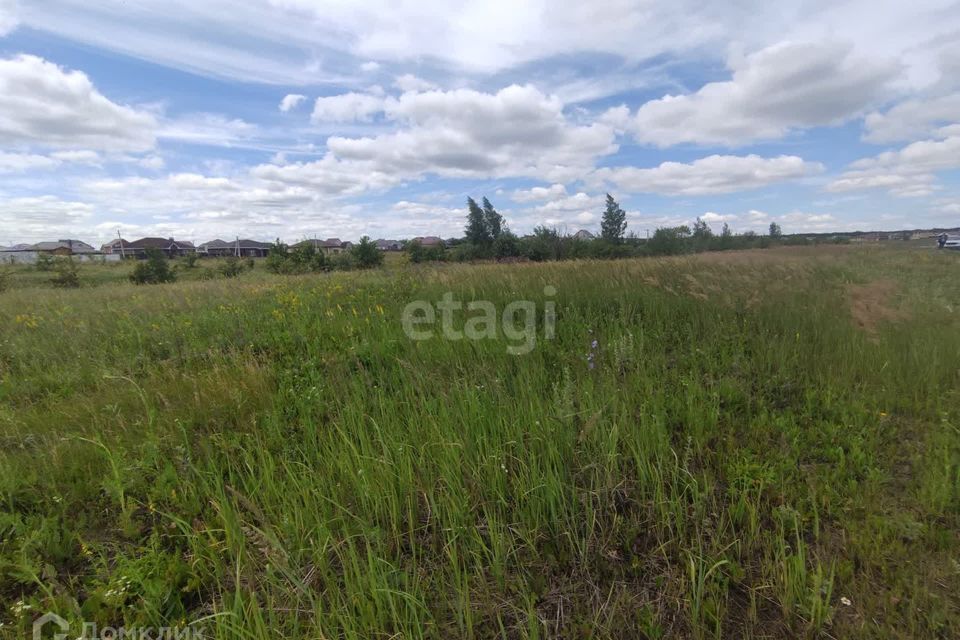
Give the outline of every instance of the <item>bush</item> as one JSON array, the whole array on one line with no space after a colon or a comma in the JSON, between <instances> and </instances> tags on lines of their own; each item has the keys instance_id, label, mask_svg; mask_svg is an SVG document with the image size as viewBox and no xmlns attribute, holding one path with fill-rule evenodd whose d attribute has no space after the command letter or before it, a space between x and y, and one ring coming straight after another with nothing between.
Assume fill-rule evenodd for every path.
<instances>
[{"instance_id":1,"label":"bush","mask_svg":"<svg viewBox=\"0 0 960 640\"><path fill-rule=\"evenodd\" d=\"M168 259L157 249L148 249L146 253L147 257L145 261L138 262L133 272L130 276L130 280L136 284L155 284L166 283L175 281L176 277L172 269L170 268Z\"/></svg>"},{"instance_id":2,"label":"bush","mask_svg":"<svg viewBox=\"0 0 960 640\"><path fill-rule=\"evenodd\" d=\"M356 269L358 265L355 257L352 252L342 252L344 253L335 254L328 262L330 268L340 271L346 271Z\"/></svg>"},{"instance_id":3,"label":"bush","mask_svg":"<svg viewBox=\"0 0 960 640\"><path fill-rule=\"evenodd\" d=\"M493 250L495 258L508 258L520 256L520 242L516 235L508 230L500 233L495 239L493 243Z\"/></svg>"},{"instance_id":4,"label":"bush","mask_svg":"<svg viewBox=\"0 0 960 640\"><path fill-rule=\"evenodd\" d=\"M417 240L409 243L406 249L411 263L434 262L446 261L448 257L445 247L440 245L425 247Z\"/></svg>"},{"instance_id":5,"label":"bush","mask_svg":"<svg viewBox=\"0 0 960 640\"><path fill-rule=\"evenodd\" d=\"M53 286L59 288L80 288L80 282L77 264L70 258L57 260L56 269L56 275L49 280Z\"/></svg>"},{"instance_id":6,"label":"bush","mask_svg":"<svg viewBox=\"0 0 960 640\"><path fill-rule=\"evenodd\" d=\"M0 294L10 288L11 280L10 274L9 270L5 269L0 269Z\"/></svg>"},{"instance_id":7,"label":"bush","mask_svg":"<svg viewBox=\"0 0 960 640\"><path fill-rule=\"evenodd\" d=\"M349 253L353 258L358 268L365 269L381 266L384 259L382 253L374 242L367 236L363 236L358 243L351 248Z\"/></svg>"},{"instance_id":8,"label":"bush","mask_svg":"<svg viewBox=\"0 0 960 640\"><path fill-rule=\"evenodd\" d=\"M39 253L34 267L39 271L50 271L54 269L55 265L54 259L48 253Z\"/></svg>"},{"instance_id":9,"label":"bush","mask_svg":"<svg viewBox=\"0 0 960 640\"><path fill-rule=\"evenodd\" d=\"M189 269L195 268L196 263L199 258L199 254L193 252L188 254L184 256L183 261L183 266Z\"/></svg>"},{"instance_id":10,"label":"bush","mask_svg":"<svg viewBox=\"0 0 960 640\"><path fill-rule=\"evenodd\" d=\"M289 253L287 245L281 242L279 237L271 248L265 260L264 266L269 271L273 273L284 273L284 269L288 259Z\"/></svg>"},{"instance_id":11,"label":"bush","mask_svg":"<svg viewBox=\"0 0 960 640\"><path fill-rule=\"evenodd\" d=\"M239 276L245 269L244 265L237 257L228 257L219 267L218 269L221 275L228 278L234 278Z\"/></svg>"}]
</instances>

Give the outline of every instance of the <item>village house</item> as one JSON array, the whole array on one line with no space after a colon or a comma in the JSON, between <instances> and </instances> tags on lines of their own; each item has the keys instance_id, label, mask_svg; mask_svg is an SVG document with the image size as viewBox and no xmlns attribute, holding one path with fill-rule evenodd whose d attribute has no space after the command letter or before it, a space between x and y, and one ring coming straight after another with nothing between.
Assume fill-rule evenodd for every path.
<instances>
[{"instance_id":1,"label":"village house","mask_svg":"<svg viewBox=\"0 0 960 640\"><path fill-rule=\"evenodd\" d=\"M597 237L593 233L588 230L582 229L573 234L573 238L577 240L586 241L590 241L595 239Z\"/></svg>"},{"instance_id":2,"label":"village house","mask_svg":"<svg viewBox=\"0 0 960 640\"><path fill-rule=\"evenodd\" d=\"M101 253L108 255L115 254L123 255L123 248L127 246L129 242L121 238L116 239L102 245L100 249Z\"/></svg>"},{"instance_id":3,"label":"village house","mask_svg":"<svg viewBox=\"0 0 960 640\"><path fill-rule=\"evenodd\" d=\"M60 257L67 257L78 260L84 260L107 259L103 254L90 245L81 241L73 239L52 241L45 241L34 244L20 244L0 250L0 263L15 264L35 264L41 255Z\"/></svg>"},{"instance_id":4,"label":"village house","mask_svg":"<svg viewBox=\"0 0 960 640\"><path fill-rule=\"evenodd\" d=\"M246 239L240 239L233 241L225 241L217 239L212 241L201 244L197 248L198 253L212 257L225 256L248 257L266 257L270 250L273 244Z\"/></svg>"},{"instance_id":5,"label":"village house","mask_svg":"<svg viewBox=\"0 0 960 640\"><path fill-rule=\"evenodd\" d=\"M375 242L378 249L382 251L401 251L403 248L403 244L401 241L395 240L378 239Z\"/></svg>"},{"instance_id":6,"label":"village house","mask_svg":"<svg viewBox=\"0 0 960 640\"><path fill-rule=\"evenodd\" d=\"M348 241L342 241L338 238L329 238L325 240L309 239L293 245L293 248L297 248L310 245L325 255L335 255L349 250L354 245Z\"/></svg>"},{"instance_id":7,"label":"village house","mask_svg":"<svg viewBox=\"0 0 960 640\"><path fill-rule=\"evenodd\" d=\"M123 255L126 257L145 258L149 249L156 249L163 253L167 258L181 257L188 254L197 252L195 247L190 241L177 241L172 238L168 238L147 237L138 240L123 244Z\"/></svg>"},{"instance_id":8,"label":"village house","mask_svg":"<svg viewBox=\"0 0 960 640\"><path fill-rule=\"evenodd\" d=\"M411 242L417 242L423 247L441 247L445 246L444 240L439 237L435 236L425 236L423 237L416 237L411 240Z\"/></svg>"}]
</instances>

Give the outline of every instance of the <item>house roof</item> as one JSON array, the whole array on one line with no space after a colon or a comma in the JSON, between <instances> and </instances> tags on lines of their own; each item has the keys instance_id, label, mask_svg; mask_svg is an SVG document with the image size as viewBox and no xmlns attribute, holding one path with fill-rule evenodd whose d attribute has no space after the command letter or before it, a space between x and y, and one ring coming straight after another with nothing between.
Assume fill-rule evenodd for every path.
<instances>
[{"instance_id":1,"label":"house roof","mask_svg":"<svg viewBox=\"0 0 960 640\"><path fill-rule=\"evenodd\" d=\"M428 246L443 245L444 241L440 237L434 236L425 236L423 237L417 237L413 238L413 241L418 242L423 246Z\"/></svg>"},{"instance_id":2,"label":"house roof","mask_svg":"<svg viewBox=\"0 0 960 640\"><path fill-rule=\"evenodd\" d=\"M175 244L179 247L186 248L194 248L194 245L188 241L177 241L172 238L166 238L149 237L123 244L125 248L136 249L146 249L151 248L166 249Z\"/></svg>"},{"instance_id":3,"label":"house roof","mask_svg":"<svg viewBox=\"0 0 960 640\"><path fill-rule=\"evenodd\" d=\"M268 249L273 245L269 243L246 239L227 241L217 239L198 245L204 249L236 249L238 242L241 249Z\"/></svg>"},{"instance_id":4,"label":"house roof","mask_svg":"<svg viewBox=\"0 0 960 640\"><path fill-rule=\"evenodd\" d=\"M63 240L39 242L28 248L37 251L54 251L58 249L65 248L70 250L74 253L85 253L96 252L95 248L79 240L67 239Z\"/></svg>"},{"instance_id":5,"label":"house roof","mask_svg":"<svg viewBox=\"0 0 960 640\"><path fill-rule=\"evenodd\" d=\"M338 238L329 238L325 240L309 239L298 243L293 246L304 246L310 244L317 248L342 248L350 243L343 242Z\"/></svg>"},{"instance_id":6,"label":"house roof","mask_svg":"<svg viewBox=\"0 0 960 640\"><path fill-rule=\"evenodd\" d=\"M581 229L576 232L573 237L578 239L585 240L593 239L597 236L590 231L585 229Z\"/></svg>"}]
</instances>

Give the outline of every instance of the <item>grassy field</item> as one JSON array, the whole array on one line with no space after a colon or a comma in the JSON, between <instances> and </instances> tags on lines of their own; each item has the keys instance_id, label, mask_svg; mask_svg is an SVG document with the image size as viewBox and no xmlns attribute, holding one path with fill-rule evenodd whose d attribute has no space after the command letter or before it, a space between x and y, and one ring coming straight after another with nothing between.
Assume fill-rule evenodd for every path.
<instances>
[{"instance_id":1,"label":"grassy field","mask_svg":"<svg viewBox=\"0 0 960 640\"><path fill-rule=\"evenodd\" d=\"M138 287L125 283L121 267L83 267L81 277L102 278L101 286L65 291L33 286L20 275L0 304L0 637L27 638L33 618L52 610L72 621L133 628L190 625L212 639L307 638L954 638L960 636L960 257L926 250L830 247L605 262L423 267L394 264L382 272L283 277L255 270L238 278ZM449 290L461 300L534 301L543 310L548 286L556 287L556 336L523 355L510 355L507 339L410 341L401 329L401 310L414 299L437 301Z\"/></svg>"}]
</instances>

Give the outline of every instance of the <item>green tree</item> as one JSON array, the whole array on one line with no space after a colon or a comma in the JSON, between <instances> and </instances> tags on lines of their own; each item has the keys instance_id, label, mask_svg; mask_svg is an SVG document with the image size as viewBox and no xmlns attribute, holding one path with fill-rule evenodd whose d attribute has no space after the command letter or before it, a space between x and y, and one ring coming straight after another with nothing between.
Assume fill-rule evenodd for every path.
<instances>
[{"instance_id":1,"label":"green tree","mask_svg":"<svg viewBox=\"0 0 960 640\"><path fill-rule=\"evenodd\" d=\"M613 243L621 243L627 226L626 217L626 213L620 206L616 200L608 193L606 196L606 206L601 223L601 237L608 242Z\"/></svg>"},{"instance_id":2,"label":"green tree","mask_svg":"<svg viewBox=\"0 0 960 640\"><path fill-rule=\"evenodd\" d=\"M494 241L499 237L504 230L504 223L503 218L495 209L488 199L485 196L482 200L483 205L484 221L488 236Z\"/></svg>"},{"instance_id":3,"label":"green tree","mask_svg":"<svg viewBox=\"0 0 960 640\"><path fill-rule=\"evenodd\" d=\"M782 232L781 228L779 224L775 222L771 222L769 226L769 237L772 239L780 239L782 236Z\"/></svg>"},{"instance_id":4,"label":"green tree","mask_svg":"<svg viewBox=\"0 0 960 640\"><path fill-rule=\"evenodd\" d=\"M471 196L467 200L468 212L467 225L465 231L465 235L467 242L478 247L487 247L491 244L493 239L489 231L484 211Z\"/></svg>"},{"instance_id":5,"label":"green tree","mask_svg":"<svg viewBox=\"0 0 960 640\"><path fill-rule=\"evenodd\" d=\"M146 251L146 260L138 262L130 276L130 280L136 284L155 284L173 282L176 278L174 271L169 267L169 261L159 249L151 248Z\"/></svg>"},{"instance_id":6,"label":"green tree","mask_svg":"<svg viewBox=\"0 0 960 640\"><path fill-rule=\"evenodd\" d=\"M679 227L665 228L658 228L651 239L647 242L647 248L650 253L654 255L675 255L683 253L687 238L691 235L688 227L684 226Z\"/></svg>"},{"instance_id":7,"label":"green tree","mask_svg":"<svg viewBox=\"0 0 960 640\"><path fill-rule=\"evenodd\" d=\"M358 267L363 269L376 267L382 265L384 260L382 252L378 248L376 244L367 236L363 236L358 243L351 248L350 252Z\"/></svg>"}]
</instances>

